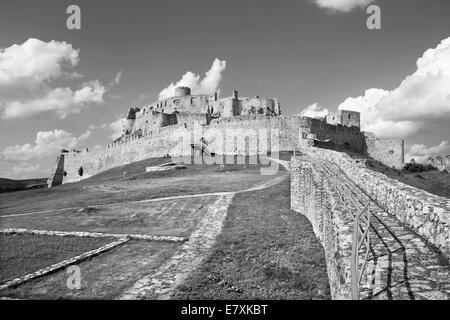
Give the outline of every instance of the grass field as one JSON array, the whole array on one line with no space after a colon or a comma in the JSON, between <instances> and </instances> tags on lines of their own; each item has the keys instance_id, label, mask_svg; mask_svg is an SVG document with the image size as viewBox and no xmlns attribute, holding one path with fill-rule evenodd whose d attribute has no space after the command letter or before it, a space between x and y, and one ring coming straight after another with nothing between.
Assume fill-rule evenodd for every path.
<instances>
[{"instance_id":1,"label":"grass field","mask_svg":"<svg viewBox=\"0 0 450 320\"><path fill-rule=\"evenodd\" d=\"M418 173L409 172L405 170L399 170L388 167L377 161L371 158L368 158L356 153L342 150L340 151L349 154L354 159L362 159L367 160L367 169L382 173L392 179L397 180L405 184L421 189L438 196L450 198L450 174L447 172L440 172L437 170L426 171Z\"/></svg>"},{"instance_id":2,"label":"grass field","mask_svg":"<svg viewBox=\"0 0 450 320\"><path fill-rule=\"evenodd\" d=\"M450 198L450 174L446 172L440 172L437 170L426 171L418 173L407 172L403 170L401 171L390 168L385 167L377 163L372 163L373 166L368 168L381 172L391 178L399 181L406 184L417 188L422 189L430 193L440 196Z\"/></svg>"},{"instance_id":3,"label":"grass field","mask_svg":"<svg viewBox=\"0 0 450 320\"><path fill-rule=\"evenodd\" d=\"M194 273L178 291L175 298L180 299L329 299L330 295L323 248L315 236L311 225L305 216L290 210L290 182L287 178L283 183L264 190L236 195L229 209L222 232L210 258Z\"/></svg>"},{"instance_id":4,"label":"grass field","mask_svg":"<svg viewBox=\"0 0 450 320\"><path fill-rule=\"evenodd\" d=\"M65 237L59 237L42 235L16 234L0 234L0 283L6 282L15 278L24 276L43 268L80 254L100 247L106 244L114 241L114 239L105 238Z\"/></svg>"},{"instance_id":5,"label":"grass field","mask_svg":"<svg viewBox=\"0 0 450 320\"><path fill-rule=\"evenodd\" d=\"M47 178L28 179L22 180L16 180L10 179L0 178L0 193L7 192L19 191L24 190L27 188L33 188L46 183L47 182Z\"/></svg>"},{"instance_id":6,"label":"grass field","mask_svg":"<svg viewBox=\"0 0 450 320\"><path fill-rule=\"evenodd\" d=\"M122 204L96 208L89 207L82 210L76 209L5 218L0 219L0 227L5 228L25 228L41 230L46 229L62 231L85 231L123 234L128 233L155 235L178 236L185 237L189 236L207 210L210 204L216 200L217 196L205 196L192 198L144 203Z\"/></svg>"},{"instance_id":7,"label":"grass field","mask_svg":"<svg viewBox=\"0 0 450 320\"><path fill-rule=\"evenodd\" d=\"M145 168L159 163L168 162L168 159L159 158L145 160L128 165L112 169L76 183L65 184L55 188L31 190L0 194L0 215L12 214L72 207L85 207L95 205L139 200L189 194L207 193L221 191L234 191L248 188L256 184L270 180L274 176L261 176L260 171L260 165L225 165L223 169L218 165L188 165L186 170L146 173Z\"/></svg>"},{"instance_id":8,"label":"grass field","mask_svg":"<svg viewBox=\"0 0 450 320\"><path fill-rule=\"evenodd\" d=\"M450 198L450 174L446 172L441 172L437 170L426 171L418 173L414 173L403 170L398 170L384 166L384 165L374 160L370 160L370 164L367 168L375 171L380 172L392 179L397 180L403 183L426 191L439 196Z\"/></svg>"},{"instance_id":9,"label":"grass field","mask_svg":"<svg viewBox=\"0 0 450 320\"><path fill-rule=\"evenodd\" d=\"M111 250L77 264L80 268L81 274L81 290L69 290L66 285L67 277L66 271L62 270L42 278L38 278L17 287L0 291L0 296L7 296L13 298L36 299L114 299L138 280L156 268L172 255L176 248L179 244L163 242L137 241L132 241Z\"/></svg>"},{"instance_id":10,"label":"grass field","mask_svg":"<svg viewBox=\"0 0 450 320\"><path fill-rule=\"evenodd\" d=\"M142 202L135 201L182 195L243 190L268 182L286 173L282 166L275 176L260 175L260 165L188 165L186 170L145 173L145 167L167 162L167 159L151 159L109 170L85 180L49 189L22 191L0 196L0 227L72 231L182 236L189 237L212 204L219 198L215 195ZM290 210L289 181L287 175L282 182L267 189L236 194L228 211L223 230L210 258L200 267L176 293L176 299L329 299L329 291L323 250L306 218ZM66 285L67 274L62 270L0 292L0 296L34 299L112 299L117 297L141 278L154 272L172 256L181 243L134 240L77 264L82 272L82 290L69 290ZM5 264L5 278L13 276L14 266L18 264L27 270L16 270L18 274L43 267L92 249L91 238L73 238L30 236L17 244L5 241L2 257ZM290 153L281 153L280 159L290 160ZM26 216L21 213L35 212ZM14 252L15 245L21 249Z\"/></svg>"}]
</instances>

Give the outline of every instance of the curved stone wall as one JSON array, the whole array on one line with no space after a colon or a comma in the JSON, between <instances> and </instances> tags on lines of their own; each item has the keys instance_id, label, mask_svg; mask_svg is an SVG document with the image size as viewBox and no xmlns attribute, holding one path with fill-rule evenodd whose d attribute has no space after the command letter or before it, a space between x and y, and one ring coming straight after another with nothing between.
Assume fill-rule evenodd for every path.
<instances>
[{"instance_id":1,"label":"curved stone wall","mask_svg":"<svg viewBox=\"0 0 450 320\"><path fill-rule=\"evenodd\" d=\"M383 174L366 168L365 165L357 163L348 154L332 151L313 148L307 151L308 155L312 157L332 162L338 165L351 181L364 191L368 196L382 208L394 216L401 222L426 239L431 244L437 248L445 255L450 258L450 199L434 195L420 189L410 186L389 178Z\"/></svg>"}]
</instances>

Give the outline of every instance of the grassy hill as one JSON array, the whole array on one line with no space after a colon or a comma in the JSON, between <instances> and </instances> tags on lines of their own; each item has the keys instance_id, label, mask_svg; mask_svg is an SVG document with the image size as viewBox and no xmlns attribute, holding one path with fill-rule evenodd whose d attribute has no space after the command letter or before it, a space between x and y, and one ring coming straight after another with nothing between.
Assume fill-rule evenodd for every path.
<instances>
[{"instance_id":1,"label":"grassy hill","mask_svg":"<svg viewBox=\"0 0 450 320\"><path fill-rule=\"evenodd\" d=\"M385 166L376 161L372 160L368 168L382 173L388 176L389 178L394 179L406 184L426 191L439 196L450 198L450 174L446 172L441 172L437 170L429 170L421 172L412 172L405 170L397 170Z\"/></svg>"},{"instance_id":2,"label":"grassy hill","mask_svg":"<svg viewBox=\"0 0 450 320\"><path fill-rule=\"evenodd\" d=\"M7 192L19 191L34 188L39 186L43 184L46 184L47 178L39 178L33 179L17 180L2 178L0 178L0 193Z\"/></svg>"},{"instance_id":3,"label":"grassy hill","mask_svg":"<svg viewBox=\"0 0 450 320\"><path fill-rule=\"evenodd\" d=\"M152 158L107 170L89 178L73 183L69 183L53 188L29 190L0 195L0 215L75 207L82 207L140 200L164 197L214 192L234 191L249 188L257 184L266 182L274 177L260 175L261 164L227 164L223 166L219 165L193 164L182 170L155 172L146 173L146 167L169 162L172 160L165 158ZM286 153L279 156L289 158L290 154ZM284 170L280 167L280 173Z\"/></svg>"},{"instance_id":4,"label":"grassy hill","mask_svg":"<svg viewBox=\"0 0 450 320\"><path fill-rule=\"evenodd\" d=\"M450 198L450 174L445 171L441 172L437 170L427 170L420 172L412 172L405 169L399 170L388 167L377 161L371 158L368 158L352 152L347 152L353 159L363 159L367 160L366 164L368 169L382 173L392 179L397 180L403 183L426 191L432 194L443 197Z\"/></svg>"}]
</instances>

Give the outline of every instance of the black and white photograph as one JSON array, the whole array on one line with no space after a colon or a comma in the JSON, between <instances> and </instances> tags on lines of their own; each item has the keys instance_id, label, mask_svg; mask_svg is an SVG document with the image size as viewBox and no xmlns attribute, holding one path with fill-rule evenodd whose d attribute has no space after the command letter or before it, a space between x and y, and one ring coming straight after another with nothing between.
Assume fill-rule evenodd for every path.
<instances>
[{"instance_id":1,"label":"black and white photograph","mask_svg":"<svg viewBox=\"0 0 450 320\"><path fill-rule=\"evenodd\" d=\"M0 0L0 305L12 305L17 309L29 302L112 301L111 305L126 303L163 306L166 316L150 315L150 319L281 319L282 306L298 310L304 302L320 301L450 300L450 0L126 0Z\"/></svg>"}]
</instances>

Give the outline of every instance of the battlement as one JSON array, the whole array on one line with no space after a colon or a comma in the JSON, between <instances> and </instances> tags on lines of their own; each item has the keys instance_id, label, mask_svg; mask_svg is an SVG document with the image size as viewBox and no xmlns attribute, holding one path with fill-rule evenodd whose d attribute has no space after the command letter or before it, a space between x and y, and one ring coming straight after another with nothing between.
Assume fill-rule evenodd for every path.
<instances>
[{"instance_id":1,"label":"battlement","mask_svg":"<svg viewBox=\"0 0 450 320\"><path fill-rule=\"evenodd\" d=\"M212 119L235 117L242 115L260 115L277 116L281 114L279 102L276 98L272 99L262 98L256 96L252 98L246 97L239 97L238 91L234 90L232 96L219 99L217 92L210 94L202 94L192 95L189 87L179 87L175 89L175 96L167 98L163 100L159 100L149 105L130 109L128 116L124 121L123 137L132 134L137 131L154 131L161 127L182 124L186 126L192 122L199 122L202 124L208 125Z\"/></svg>"},{"instance_id":2,"label":"battlement","mask_svg":"<svg viewBox=\"0 0 450 320\"><path fill-rule=\"evenodd\" d=\"M337 112L333 113L329 113L326 117L326 122L330 124L338 124L346 126L352 126L360 128L360 113L355 111L343 110L338 110Z\"/></svg>"},{"instance_id":3,"label":"battlement","mask_svg":"<svg viewBox=\"0 0 450 320\"><path fill-rule=\"evenodd\" d=\"M214 129L213 134L206 143L214 143L216 136L225 137L230 131L244 136L244 141L249 133L264 133L257 139L261 145L249 147L244 150L233 141L224 149L212 149L215 154L265 153L274 146L280 151L288 151L311 147L342 148L371 156L387 165L398 168L403 165L403 140L379 140L372 134L360 132L360 116L358 112L342 110L330 115L325 119L318 119L299 116L282 116L278 99L239 97L238 91L234 91L232 96L219 99L217 93L209 94L191 95L190 88L182 87L175 90L176 96L159 101L147 106L130 108L124 122L124 131L122 136L106 146L89 150L64 150L64 157L59 157L49 185L54 186L61 183L77 181L111 168L152 157L177 156L184 155L185 149L179 148L180 136L193 137L194 124L199 125L202 130ZM261 137L266 137L267 141L260 141Z\"/></svg>"}]
</instances>

